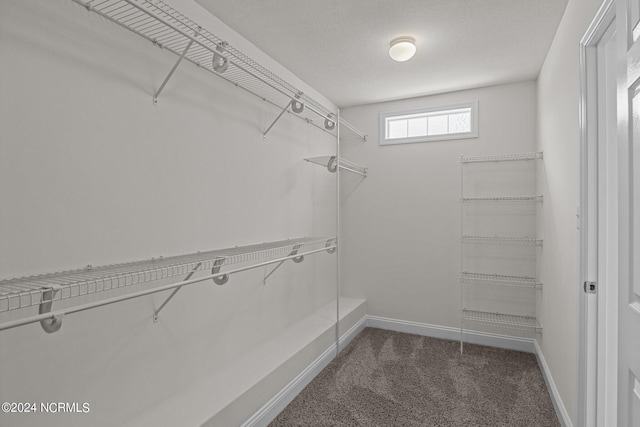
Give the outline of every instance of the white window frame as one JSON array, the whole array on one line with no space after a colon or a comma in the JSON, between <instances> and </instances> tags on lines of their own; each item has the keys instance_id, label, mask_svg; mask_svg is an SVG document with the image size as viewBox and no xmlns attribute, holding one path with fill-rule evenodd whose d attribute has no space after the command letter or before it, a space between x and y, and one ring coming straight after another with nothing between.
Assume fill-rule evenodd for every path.
<instances>
[{"instance_id":1,"label":"white window frame","mask_svg":"<svg viewBox=\"0 0 640 427\"><path fill-rule=\"evenodd\" d=\"M478 138L478 101L461 103L441 106L427 107L417 109L379 113L379 145L391 145L412 143L474 138ZM471 130L468 132L450 133L444 134L418 136L399 138L387 139L387 120L391 118L408 115L421 114L427 114L452 110L460 109L463 108L470 108L471 112Z\"/></svg>"}]
</instances>

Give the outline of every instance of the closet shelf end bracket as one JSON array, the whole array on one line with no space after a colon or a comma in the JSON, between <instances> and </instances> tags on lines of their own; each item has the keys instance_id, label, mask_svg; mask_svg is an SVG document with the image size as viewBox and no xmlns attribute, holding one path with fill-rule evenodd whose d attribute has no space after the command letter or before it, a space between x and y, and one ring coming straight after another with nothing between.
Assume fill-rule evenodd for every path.
<instances>
[{"instance_id":1,"label":"closet shelf end bracket","mask_svg":"<svg viewBox=\"0 0 640 427\"><path fill-rule=\"evenodd\" d=\"M302 246L302 244L296 244L293 248L291 252L289 253L288 257L293 257L292 260L296 263L301 263L304 259L304 255L296 256L298 252ZM277 269L281 267L286 260L282 260L267 274L263 277L263 285L266 285L267 280Z\"/></svg>"},{"instance_id":2,"label":"closet shelf end bracket","mask_svg":"<svg viewBox=\"0 0 640 427\"><path fill-rule=\"evenodd\" d=\"M43 289L42 296L42 301L39 306L39 314L43 314L50 313L54 298L55 298L57 293L62 289L62 286L57 284L49 284ZM40 321L41 327L48 333L53 333L59 331L62 325L62 320L64 315L63 311L58 313L52 313L51 317L44 319Z\"/></svg>"},{"instance_id":3,"label":"closet shelf end bracket","mask_svg":"<svg viewBox=\"0 0 640 427\"><path fill-rule=\"evenodd\" d=\"M173 74L184 58L191 47L194 41L199 35L199 34L202 29L200 26L194 33L194 38L190 40L185 48L164 80L161 85L155 93L153 99L153 104L157 106L158 97Z\"/></svg>"},{"instance_id":4,"label":"closet shelf end bracket","mask_svg":"<svg viewBox=\"0 0 640 427\"><path fill-rule=\"evenodd\" d=\"M168 303L182 287L176 287L172 292L167 298L154 313L153 318L153 322L156 323L158 322L158 316L160 312ZM202 264L202 262L198 262L194 267L190 273L182 280L185 281L189 280Z\"/></svg>"}]
</instances>

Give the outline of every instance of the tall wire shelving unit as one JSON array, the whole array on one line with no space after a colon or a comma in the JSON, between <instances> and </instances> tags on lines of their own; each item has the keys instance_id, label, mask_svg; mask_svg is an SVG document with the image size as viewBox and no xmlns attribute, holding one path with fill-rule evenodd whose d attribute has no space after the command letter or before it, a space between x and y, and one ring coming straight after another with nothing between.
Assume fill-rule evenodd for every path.
<instances>
[{"instance_id":1,"label":"tall wire shelving unit","mask_svg":"<svg viewBox=\"0 0 640 427\"><path fill-rule=\"evenodd\" d=\"M544 242L538 235L537 213L543 199L536 191L536 180L537 162L543 159L542 151L501 155L460 157L461 171L461 230L460 245L461 249L460 294L460 347L463 352L466 332L530 338L543 332L537 315L539 295L542 289L542 283L539 279L539 254Z\"/></svg>"}]
</instances>

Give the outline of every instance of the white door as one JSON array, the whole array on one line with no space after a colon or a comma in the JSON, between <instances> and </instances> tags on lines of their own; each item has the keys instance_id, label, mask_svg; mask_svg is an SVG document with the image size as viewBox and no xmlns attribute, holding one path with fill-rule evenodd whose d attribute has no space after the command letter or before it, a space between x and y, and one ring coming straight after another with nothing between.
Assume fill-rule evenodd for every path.
<instances>
[{"instance_id":1,"label":"white door","mask_svg":"<svg viewBox=\"0 0 640 427\"><path fill-rule=\"evenodd\" d=\"M619 284L618 326L619 330L618 369L618 426L640 427L640 38L640 0L621 0L617 4L618 83L618 137L619 159Z\"/></svg>"}]
</instances>

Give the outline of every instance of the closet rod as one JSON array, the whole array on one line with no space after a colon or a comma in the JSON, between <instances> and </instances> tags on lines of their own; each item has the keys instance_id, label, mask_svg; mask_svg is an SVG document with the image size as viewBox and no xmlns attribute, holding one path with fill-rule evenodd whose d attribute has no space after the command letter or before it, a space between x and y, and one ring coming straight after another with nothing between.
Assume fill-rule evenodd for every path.
<instances>
[{"instance_id":1,"label":"closet rod","mask_svg":"<svg viewBox=\"0 0 640 427\"><path fill-rule=\"evenodd\" d=\"M278 259L267 261L252 265L238 268L224 272L220 272L195 279L186 280L176 283L164 285L156 288L143 290L128 294L88 303L69 308L28 317L4 323L0 325L0 331L46 320L56 321L61 320L63 316L107 305L140 297L168 290L179 288L211 279L273 264L291 259L324 251L329 251L336 247L336 243L325 247L308 251L300 254L289 255Z\"/></svg>"}]
</instances>

